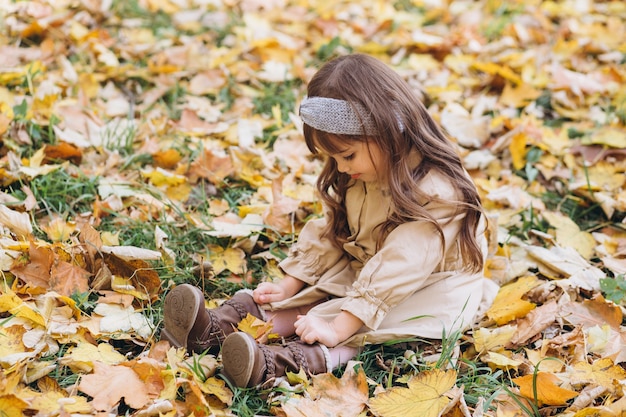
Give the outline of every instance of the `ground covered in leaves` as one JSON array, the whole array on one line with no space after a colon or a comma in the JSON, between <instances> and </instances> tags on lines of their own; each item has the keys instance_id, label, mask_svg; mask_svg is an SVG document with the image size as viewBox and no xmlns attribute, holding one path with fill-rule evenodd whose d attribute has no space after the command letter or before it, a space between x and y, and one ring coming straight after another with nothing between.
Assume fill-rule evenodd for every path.
<instances>
[{"instance_id":1,"label":"ground covered in leaves","mask_svg":"<svg viewBox=\"0 0 626 417\"><path fill-rule=\"evenodd\" d=\"M237 0L0 0L0 271L0 409L5 416L108 415L159 416L207 415L354 416L622 416L626 411L626 332L623 325L626 300L626 4L622 1L421 0L373 1ZM307 155L296 110L309 78L326 58L351 51L376 55L397 70L417 90L435 118L448 130L476 183L492 221L493 240L485 273L502 287L495 302L473 329L458 335L446 335L445 347L459 341L461 360L428 362L409 343L368 347L357 361L333 374L292 376L266 391L233 389L219 375L219 357L187 354L159 341L163 296L177 283L188 282L204 287L210 308L263 279L281 279L277 265L306 219L320 214L313 184L322 162ZM262 323L246 320L240 328L260 336L271 330Z\"/></svg>"}]
</instances>

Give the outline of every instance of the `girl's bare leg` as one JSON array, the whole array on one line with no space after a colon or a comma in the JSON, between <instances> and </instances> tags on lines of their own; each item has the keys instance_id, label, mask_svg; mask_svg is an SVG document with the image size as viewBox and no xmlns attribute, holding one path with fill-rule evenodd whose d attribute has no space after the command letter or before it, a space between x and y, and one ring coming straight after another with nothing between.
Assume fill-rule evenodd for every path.
<instances>
[{"instance_id":1,"label":"girl's bare leg","mask_svg":"<svg viewBox=\"0 0 626 417\"><path fill-rule=\"evenodd\" d=\"M273 323L273 328L272 332L276 333L282 337L288 337L295 334L295 329L294 325L298 315L304 315L318 303L314 303L314 304L282 310L274 311L266 311L267 320Z\"/></svg>"},{"instance_id":2,"label":"girl's bare leg","mask_svg":"<svg viewBox=\"0 0 626 417\"><path fill-rule=\"evenodd\" d=\"M331 359L331 365L333 369L345 364L351 360L356 356L358 352L358 348L349 346L338 346L340 347L329 348L329 351Z\"/></svg>"}]
</instances>

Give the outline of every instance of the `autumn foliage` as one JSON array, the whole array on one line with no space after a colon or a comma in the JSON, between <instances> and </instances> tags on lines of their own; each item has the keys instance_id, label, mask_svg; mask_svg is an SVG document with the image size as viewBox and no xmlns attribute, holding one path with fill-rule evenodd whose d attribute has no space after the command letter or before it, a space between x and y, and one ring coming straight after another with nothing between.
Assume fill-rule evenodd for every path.
<instances>
[{"instance_id":1,"label":"autumn foliage","mask_svg":"<svg viewBox=\"0 0 626 417\"><path fill-rule=\"evenodd\" d=\"M328 57L353 51L375 55L397 70L420 95L437 121L449 132L477 186L490 219L490 253L484 273L501 287L494 302L474 327L456 338L460 357L435 365L407 346L394 361L384 360L381 347L374 361L355 361L336 374L292 374L261 395L268 413L281 416L568 416L622 416L626 411L626 331L623 324L626 299L626 4L622 1L423 0L373 1L220 0L48 0L20 1L0 0L0 355L0 414L8 416L130 415L137 416L235 415L240 399L219 373L220 357L190 354L159 341L162 297L173 285L188 281L205 288L208 308L218 305L237 289L282 276L276 265L307 219L321 214L314 183L322 161L310 156L302 139L297 107L311 74ZM272 337L271 324L248 317L238 327L262 341Z\"/></svg>"}]
</instances>

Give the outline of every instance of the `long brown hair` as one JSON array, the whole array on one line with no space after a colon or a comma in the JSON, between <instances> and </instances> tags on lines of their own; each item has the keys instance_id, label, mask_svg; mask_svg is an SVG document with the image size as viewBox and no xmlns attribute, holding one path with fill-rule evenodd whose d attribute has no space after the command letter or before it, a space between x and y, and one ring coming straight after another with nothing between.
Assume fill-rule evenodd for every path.
<instances>
[{"instance_id":1,"label":"long brown hair","mask_svg":"<svg viewBox=\"0 0 626 417\"><path fill-rule=\"evenodd\" d=\"M465 214L460 232L460 247L466 270L479 273L483 266L483 255L476 238L477 229L482 213L480 198L475 186L466 173L454 145L430 115L425 107L408 85L398 74L382 62L368 55L354 54L333 59L321 67L308 84L307 93L309 97L325 97L345 100L356 109L359 105L367 110L375 126L376 134L353 136L330 134L304 124L304 134L307 145L313 154L337 151L338 142L362 141L379 146L383 158L382 165L377 167L389 187L392 201L392 211L388 219L381 225L378 243L379 247L388 234L400 224L412 221L426 221L433 225L442 240L442 248L446 248L442 227L423 206L424 202L435 201L454 205ZM340 173L334 158L328 157L316 184L327 210L328 224L324 235L340 247L346 241L349 233L345 199L351 180L348 175ZM424 193L419 187L419 182L433 168L448 178L458 192L461 201L442 201ZM415 150L423 157L417 167L410 160Z\"/></svg>"}]
</instances>

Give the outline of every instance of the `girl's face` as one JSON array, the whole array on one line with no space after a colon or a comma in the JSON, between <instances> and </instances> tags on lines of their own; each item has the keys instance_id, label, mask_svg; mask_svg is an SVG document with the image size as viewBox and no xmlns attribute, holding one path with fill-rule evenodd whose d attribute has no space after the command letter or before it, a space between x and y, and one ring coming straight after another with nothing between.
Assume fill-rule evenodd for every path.
<instances>
[{"instance_id":1,"label":"girl's face","mask_svg":"<svg viewBox=\"0 0 626 417\"><path fill-rule=\"evenodd\" d=\"M366 182L373 182L380 179L378 174L380 171L378 168L382 166L381 162L383 161L382 154L379 147L373 143L354 141L347 144L342 144L338 151L329 154L330 157L334 159L340 172L348 174L354 179L359 179Z\"/></svg>"}]
</instances>

